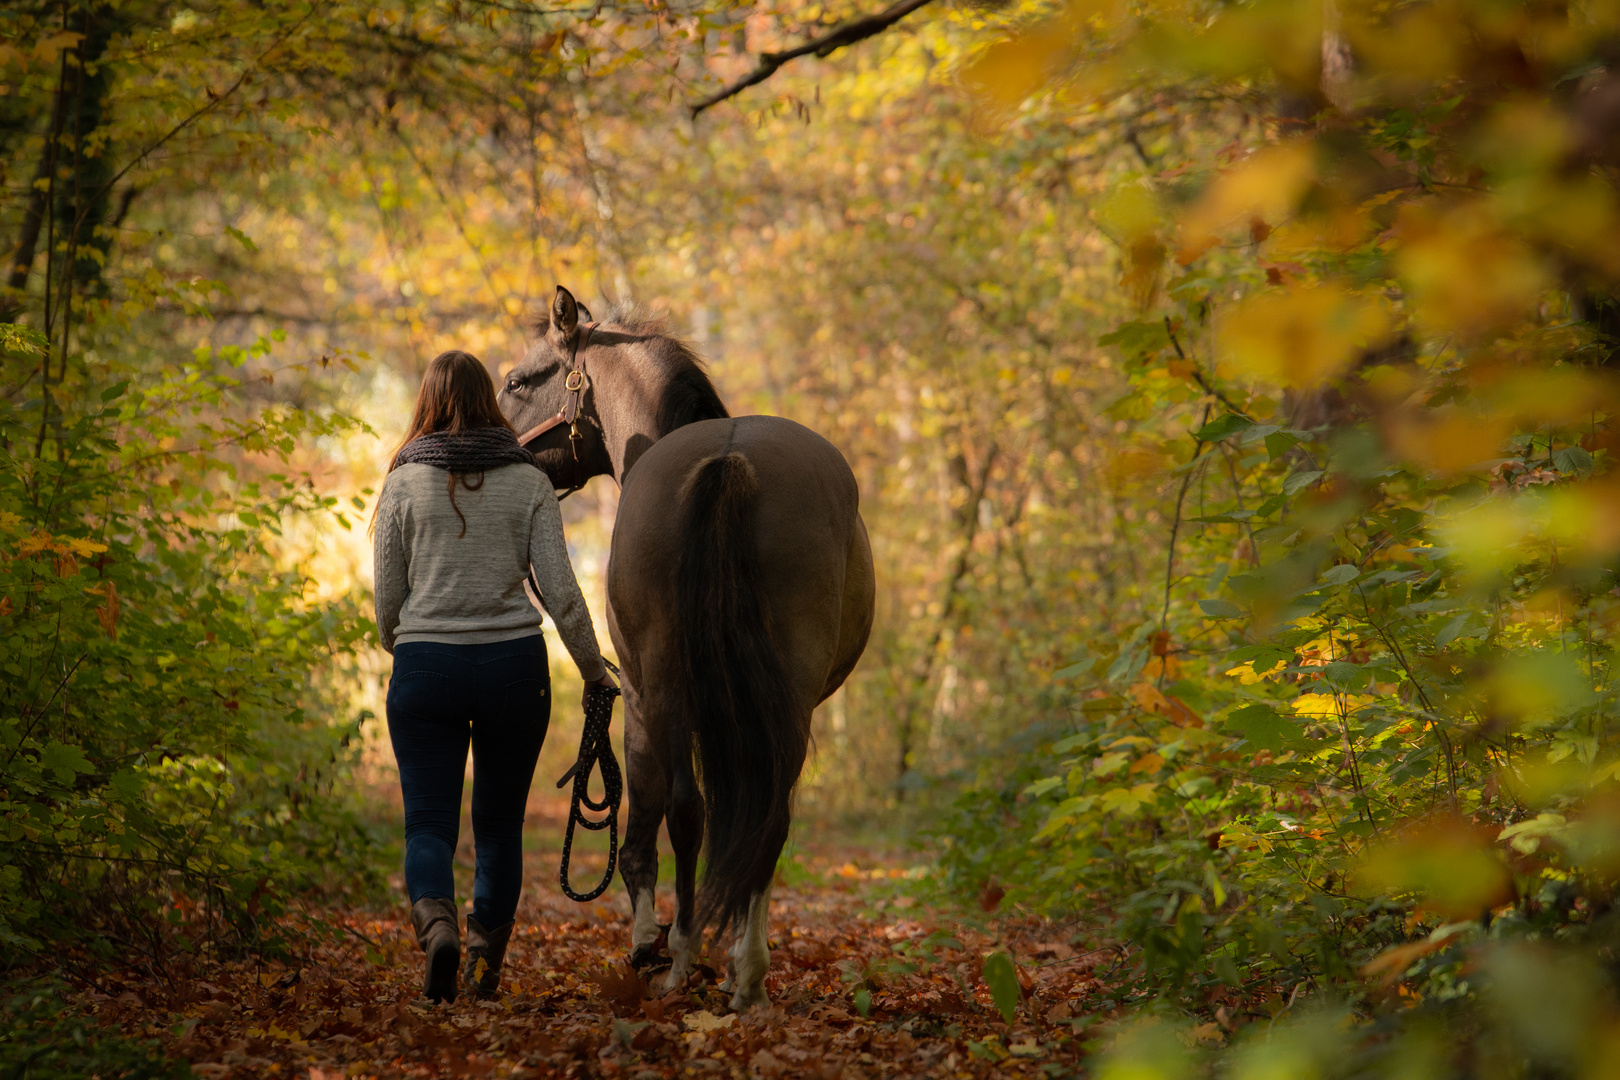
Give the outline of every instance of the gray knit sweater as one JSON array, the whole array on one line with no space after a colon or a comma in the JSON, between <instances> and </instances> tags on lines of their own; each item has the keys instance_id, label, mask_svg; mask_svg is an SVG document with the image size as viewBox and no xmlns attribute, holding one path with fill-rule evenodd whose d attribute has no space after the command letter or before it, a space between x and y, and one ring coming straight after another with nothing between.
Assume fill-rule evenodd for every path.
<instances>
[{"instance_id":1,"label":"gray knit sweater","mask_svg":"<svg viewBox=\"0 0 1620 1080\"><path fill-rule=\"evenodd\" d=\"M387 475L379 499L375 522L375 613L382 644L390 654L397 643L420 641L477 645L539 634L539 619L524 590L525 576L532 566L545 610L551 615L563 641L586 682L600 679L605 671L592 620L574 576L565 545L558 502L547 476L533 465L513 464L486 471L481 489L469 491L458 481L453 509L448 495L446 470L426 464L403 464Z\"/></svg>"}]
</instances>

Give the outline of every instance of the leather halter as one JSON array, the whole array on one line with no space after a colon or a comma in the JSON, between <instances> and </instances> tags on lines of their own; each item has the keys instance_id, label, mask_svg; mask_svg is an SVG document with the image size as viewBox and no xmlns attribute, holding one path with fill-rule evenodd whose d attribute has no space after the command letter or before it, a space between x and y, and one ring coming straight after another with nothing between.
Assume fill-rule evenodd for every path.
<instances>
[{"instance_id":1,"label":"leather halter","mask_svg":"<svg viewBox=\"0 0 1620 1080\"><path fill-rule=\"evenodd\" d=\"M589 383L580 354L588 345L591 333L598 324L594 321L584 325L575 340L570 357L570 369L564 381L566 393L564 403L558 413L518 436L518 443L527 450L529 444L554 428L564 423L570 424L569 438L574 458L578 462L578 445L580 437L578 430L578 420L582 407L583 394Z\"/></svg>"}]
</instances>

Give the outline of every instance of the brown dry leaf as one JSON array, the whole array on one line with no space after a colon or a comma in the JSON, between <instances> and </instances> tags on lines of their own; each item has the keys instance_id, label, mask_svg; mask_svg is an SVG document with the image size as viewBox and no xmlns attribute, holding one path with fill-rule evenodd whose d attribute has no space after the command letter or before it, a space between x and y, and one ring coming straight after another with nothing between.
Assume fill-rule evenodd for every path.
<instances>
[{"instance_id":1,"label":"brown dry leaf","mask_svg":"<svg viewBox=\"0 0 1620 1080\"><path fill-rule=\"evenodd\" d=\"M624 962L616 968L589 975L589 982L596 986L617 1015L630 1015L639 1011L647 995L648 988L645 981Z\"/></svg>"}]
</instances>

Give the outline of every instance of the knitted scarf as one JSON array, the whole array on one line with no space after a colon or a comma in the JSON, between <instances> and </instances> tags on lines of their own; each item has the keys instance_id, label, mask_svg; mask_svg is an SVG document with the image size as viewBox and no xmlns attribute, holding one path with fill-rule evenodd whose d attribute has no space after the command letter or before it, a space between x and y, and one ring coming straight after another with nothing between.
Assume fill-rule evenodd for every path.
<instances>
[{"instance_id":1,"label":"knitted scarf","mask_svg":"<svg viewBox=\"0 0 1620 1080\"><path fill-rule=\"evenodd\" d=\"M455 434L440 432L420 436L404 446L395 459L394 466L415 463L423 463L458 473L477 473L515 463L534 464L533 456L518 443L515 435L509 428L492 426L465 430Z\"/></svg>"}]
</instances>

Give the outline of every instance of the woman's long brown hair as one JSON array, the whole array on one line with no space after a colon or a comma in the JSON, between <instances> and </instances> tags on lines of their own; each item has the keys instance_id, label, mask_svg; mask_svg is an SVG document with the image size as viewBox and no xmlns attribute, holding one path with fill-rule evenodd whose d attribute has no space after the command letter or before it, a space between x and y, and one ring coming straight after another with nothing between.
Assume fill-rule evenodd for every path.
<instances>
[{"instance_id":1,"label":"woman's long brown hair","mask_svg":"<svg viewBox=\"0 0 1620 1080\"><path fill-rule=\"evenodd\" d=\"M513 430L499 407L493 382L482 361L467 352L452 350L441 353L430 362L423 377L411 422L404 437L391 457L388 472L399 466L398 458L404 447L420 436L442 432L452 434L483 427L502 427ZM450 472L448 483L451 504L462 524L461 537L466 533L466 521L455 501L455 489L458 478L467 490L478 490L483 485L483 472L477 473L477 483L470 482L469 475Z\"/></svg>"}]
</instances>

